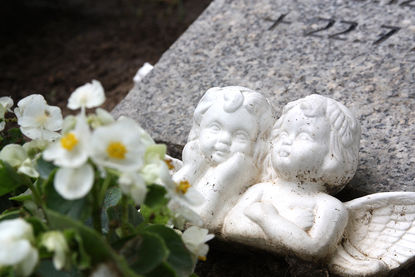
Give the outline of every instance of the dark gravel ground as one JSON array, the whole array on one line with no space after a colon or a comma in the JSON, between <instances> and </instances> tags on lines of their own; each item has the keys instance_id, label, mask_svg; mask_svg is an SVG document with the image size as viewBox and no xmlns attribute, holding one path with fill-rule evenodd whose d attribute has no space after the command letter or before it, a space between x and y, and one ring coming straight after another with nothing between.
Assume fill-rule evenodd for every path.
<instances>
[{"instance_id":1,"label":"dark gravel ground","mask_svg":"<svg viewBox=\"0 0 415 277\"><path fill-rule=\"evenodd\" d=\"M110 110L123 99L133 85L132 78L145 61L154 64L169 47L187 28L209 4L211 0L35 0L9 0L0 2L0 96L11 96L16 100L33 93L39 93L44 95L48 103L65 108L70 93L77 87L94 79L101 81L106 91L107 100L104 107Z\"/></svg>"}]
</instances>

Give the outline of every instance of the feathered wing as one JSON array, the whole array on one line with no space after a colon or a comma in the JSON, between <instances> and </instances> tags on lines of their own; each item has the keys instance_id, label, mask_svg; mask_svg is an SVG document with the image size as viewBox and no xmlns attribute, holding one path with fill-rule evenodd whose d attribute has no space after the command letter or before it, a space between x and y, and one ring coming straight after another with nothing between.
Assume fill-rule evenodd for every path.
<instances>
[{"instance_id":1,"label":"feathered wing","mask_svg":"<svg viewBox=\"0 0 415 277\"><path fill-rule=\"evenodd\" d=\"M336 273L345 276L365 276L374 275L378 276L396 268L415 257L415 192L387 192L374 194L363 197L344 203L349 211L349 220L342 240L337 250L329 262L330 269Z\"/></svg>"}]
</instances>

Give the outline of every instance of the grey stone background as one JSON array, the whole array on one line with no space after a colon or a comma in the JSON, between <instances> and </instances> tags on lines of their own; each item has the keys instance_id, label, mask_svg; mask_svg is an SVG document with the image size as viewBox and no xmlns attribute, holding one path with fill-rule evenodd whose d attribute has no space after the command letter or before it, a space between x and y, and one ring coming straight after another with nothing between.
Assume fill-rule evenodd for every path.
<instances>
[{"instance_id":1,"label":"grey stone background","mask_svg":"<svg viewBox=\"0 0 415 277\"><path fill-rule=\"evenodd\" d=\"M135 119L157 140L179 147L185 144L191 126L192 113L200 98L207 89L214 86L240 85L259 91L269 98L279 116L283 106L288 102L313 93L317 93L334 98L354 110L362 125L362 134L359 167L355 177L338 197L343 201L366 194L383 191L415 191L415 1L397 0L305 0L297 1L275 0L215 0L162 57L153 70L112 112L117 116L126 115ZM198 272L203 276L324 276L328 273L323 267L301 263L297 259L275 257L266 253L244 250L228 253L230 245L212 247L207 263L198 266ZM414 267L398 271L397 276L412 276L415 271Z\"/></svg>"},{"instance_id":2,"label":"grey stone background","mask_svg":"<svg viewBox=\"0 0 415 277\"><path fill-rule=\"evenodd\" d=\"M278 114L287 102L316 92L334 98L355 111L362 125L362 135L359 167L356 175L347 188L359 195L381 191L415 191L415 39L415 1L406 5L404 0L375 1L369 0L332 1L328 0L295 1L273 0L250 1L215 0L199 18L162 57L153 70L113 111L115 115L126 115L136 119L157 140L184 146L191 124L192 113L202 94L209 88L215 86L240 85L259 91L269 98ZM380 43L372 44L385 34L394 30L390 27L399 27L399 31ZM329 25L328 19L336 20L330 28L308 35L306 34ZM334 35L350 28L352 23L358 24L354 30L340 35ZM287 14L282 21L275 23L283 14Z\"/></svg>"}]
</instances>

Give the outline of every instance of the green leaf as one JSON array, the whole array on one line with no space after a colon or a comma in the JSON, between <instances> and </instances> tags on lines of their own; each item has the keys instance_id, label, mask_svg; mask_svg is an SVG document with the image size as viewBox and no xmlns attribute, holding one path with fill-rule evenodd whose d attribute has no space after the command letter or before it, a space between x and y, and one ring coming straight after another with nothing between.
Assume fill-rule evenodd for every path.
<instances>
[{"instance_id":1,"label":"green leaf","mask_svg":"<svg viewBox=\"0 0 415 277\"><path fill-rule=\"evenodd\" d=\"M1 215L0 213L0 221L5 220L14 219L20 217L21 211L19 210L13 209L12 209L4 211Z\"/></svg>"},{"instance_id":2,"label":"green leaf","mask_svg":"<svg viewBox=\"0 0 415 277\"><path fill-rule=\"evenodd\" d=\"M163 263L160 265L155 269L149 273L144 276L148 277L174 277L178 276L175 272L173 268L166 263Z\"/></svg>"},{"instance_id":3,"label":"green leaf","mask_svg":"<svg viewBox=\"0 0 415 277\"><path fill-rule=\"evenodd\" d=\"M129 240L124 244L120 251L120 253L127 259L128 263L132 269L138 273L143 274L150 272L158 266L164 261L165 261L169 254L169 250L161 237L156 234L153 234L149 232L144 232Z\"/></svg>"},{"instance_id":4,"label":"green leaf","mask_svg":"<svg viewBox=\"0 0 415 277\"><path fill-rule=\"evenodd\" d=\"M24 142L24 138L19 128L11 128L7 130L7 132L3 138L0 142L0 148L2 148L8 144L12 144L13 143L22 145L25 141Z\"/></svg>"},{"instance_id":5,"label":"green leaf","mask_svg":"<svg viewBox=\"0 0 415 277\"><path fill-rule=\"evenodd\" d=\"M112 231L110 229L114 230L116 228L121 226L121 225L123 210L120 204L116 206L108 208L106 212L107 214L107 218L104 218L103 222L108 224L109 225L103 227L103 231L108 232ZM128 223L129 229L132 233L134 229L134 228L141 224L144 220L142 216L133 205L129 204L128 207Z\"/></svg>"},{"instance_id":6,"label":"green leaf","mask_svg":"<svg viewBox=\"0 0 415 277\"><path fill-rule=\"evenodd\" d=\"M0 270L0 277L16 277L16 275L12 266L8 266L6 267L1 267Z\"/></svg>"},{"instance_id":7,"label":"green leaf","mask_svg":"<svg viewBox=\"0 0 415 277\"><path fill-rule=\"evenodd\" d=\"M168 200L165 196L167 192L165 188L159 185L150 185L146 188L148 188L148 190L144 204L150 208L154 208L166 205L168 201Z\"/></svg>"},{"instance_id":8,"label":"green leaf","mask_svg":"<svg viewBox=\"0 0 415 277\"><path fill-rule=\"evenodd\" d=\"M35 168L39 174L42 179L47 180L53 171L57 168L53 163L45 161L42 157L41 157L37 159L35 166Z\"/></svg>"},{"instance_id":9,"label":"green leaf","mask_svg":"<svg viewBox=\"0 0 415 277\"><path fill-rule=\"evenodd\" d=\"M146 223L159 224L164 225L168 223L172 216L170 210L166 207L168 206L160 206L155 208L151 208L145 205L140 206L140 211Z\"/></svg>"},{"instance_id":10,"label":"green leaf","mask_svg":"<svg viewBox=\"0 0 415 277\"><path fill-rule=\"evenodd\" d=\"M0 212L1 214L4 210L8 209L13 206L12 200L11 202L9 199L8 200L9 196L10 195L3 195L5 196L0 196Z\"/></svg>"},{"instance_id":11,"label":"green leaf","mask_svg":"<svg viewBox=\"0 0 415 277\"><path fill-rule=\"evenodd\" d=\"M72 250L72 254L71 258L72 264L76 265L80 270L83 270L89 268L91 264L91 259L86 251L84 247L84 242L83 244L82 238L79 234L79 233L72 229L68 230L66 230L63 232L66 240L69 244L69 248Z\"/></svg>"},{"instance_id":12,"label":"green leaf","mask_svg":"<svg viewBox=\"0 0 415 277\"><path fill-rule=\"evenodd\" d=\"M157 234L162 237L170 253L166 262L167 262L170 267L174 269L178 276L182 276L186 277L190 275L193 271L195 265L194 265L192 257L190 253L185 246L180 235L178 234L172 229L162 225L152 225L145 228L146 231Z\"/></svg>"},{"instance_id":13,"label":"green leaf","mask_svg":"<svg viewBox=\"0 0 415 277\"><path fill-rule=\"evenodd\" d=\"M0 196L4 195L16 189L22 185L30 183L30 179L26 178L21 175L18 175L16 171L9 164L5 162L0 160Z\"/></svg>"},{"instance_id":14,"label":"green leaf","mask_svg":"<svg viewBox=\"0 0 415 277\"><path fill-rule=\"evenodd\" d=\"M117 205L118 205L122 197L122 193L119 187L112 187L107 190L103 203L103 205L101 217L103 232L108 234L109 230L110 221L115 220L114 217L116 215L111 215L111 219L109 219L108 210L108 209ZM112 222L110 223L114 226L119 224L116 222ZM116 213L117 221L119 218L118 213Z\"/></svg>"},{"instance_id":15,"label":"green leaf","mask_svg":"<svg viewBox=\"0 0 415 277\"><path fill-rule=\"evenodd\" d=\"M28 217L30 218L25 218L26 221L32 225L34 232L35 236L39 236L42 233L48 230L48 228L39 218L35 217Z\"/></svg>"},{"instance_id":16,"label":"green leaf","mask_svg":"<svg viewBox=\"0 0 415 277\"><path fill-rule=\"evenodd\" d=\"M23 202L28 200L32 200L32 195L28 194L24 194L24 193L17 196L11 197L10 196L9 200L17 201L19 202Z\"/></svg>"},{"instance_id":17,"label":"green leaf","mask_svg":"<svg viewBox=\"0 0 415 277\"><path fill-rule=\"evenodd\" d=\"M123 276L129 276L133 277L138 275L131 270L128 265L125 259L116 253L107 243L101 235L94 230L71 218L60 214L54 211L46 209L46 213L50 224L52 228L60 230L73 229L77 231L81 237L86 251L91 258L93 264L99 264L99 263L111 260L116 264L118 269Z\"/></svg>"},{"instance_id":18,"label":"green leaf","mask_svg":"<svg viewBox=\"0 0 415 277\"><path fill-rule=\"evenodd\" d=\"M39 264L34 274L38 274L39 276L58 277L77 277L86 276L80 272L75 268L68 272L66 271L60 271L56 270L51 260L42 260Z\"/></svg>"}]
</instances>

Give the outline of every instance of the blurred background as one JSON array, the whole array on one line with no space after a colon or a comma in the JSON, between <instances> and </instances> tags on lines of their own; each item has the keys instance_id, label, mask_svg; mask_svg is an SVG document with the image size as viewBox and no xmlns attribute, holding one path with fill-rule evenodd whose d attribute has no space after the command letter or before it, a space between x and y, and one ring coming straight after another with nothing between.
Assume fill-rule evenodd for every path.
<instances>
[{"instance_id":1,"label":"blurred background","mask_svg":"<svg viewBox=\"0 0 415 277\"><path fill-rule=\"evenodd\" d=\"M16 101L30 94L37 93L43 94L50 105L59 105L67 113L66 105L68 97L75 88L94 79L101 81L106 92L107 100L103 108L110 110L124 98L133 85L133 78L137 70L147 61L154 65L169 47L203 11L212 0L2 0L0 6L0 96L11 96Z\"/></svg>"}]
</instances>

